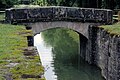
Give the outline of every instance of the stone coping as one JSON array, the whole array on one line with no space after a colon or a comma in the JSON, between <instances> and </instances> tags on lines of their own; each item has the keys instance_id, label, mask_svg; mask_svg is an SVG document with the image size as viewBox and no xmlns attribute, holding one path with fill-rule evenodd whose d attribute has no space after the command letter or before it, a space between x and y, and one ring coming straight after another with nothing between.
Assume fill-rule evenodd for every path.
<instances>
[{"instance_id":1,"label":"stone coping","mask_svg":"<svg viewBox=\"0 0 120 80\"><path fill-rule=\"evenodd\" d=\"M72 7L56 6L43 6L45 7L29 8L14 8L6 9L6 21L10 23L14 22L21 23L25 22L29 23L33 22L37 22L52 21L72 21L76 22L77 21L82 22L80 21L85 22L94 22L98 23L111 24L112 22L112 10L107 9L103 9L87 8Z\"/></svg>"}]
</instances>

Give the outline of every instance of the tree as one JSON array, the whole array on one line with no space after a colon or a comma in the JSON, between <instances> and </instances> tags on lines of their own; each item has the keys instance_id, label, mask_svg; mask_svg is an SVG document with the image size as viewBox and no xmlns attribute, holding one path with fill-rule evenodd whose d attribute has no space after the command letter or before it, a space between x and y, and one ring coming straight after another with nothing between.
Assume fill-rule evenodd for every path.
<instances>
[{"instance_id":1,"label":"tree","mask_svg":"<svg viewBox=\"0 0 120 80\"><path fill-rule=\"evenodd\" d=\"M0 8L7 8L11 7L16 4L18 4L19 0L0 0Z\"/></svg>"},{"instance_id":2,"label":"tree","mask_svg":"<svg viewBox=\"0 0 120 80\"><path fill-rule=\"evenodd\" d=\"M120 7L120 0L115 0L115 4L116 4L115 8L119 9Z\"/></svg>"},{"instance_id":3,"label":"tree","mask_svg":"<svg viewBox=\"0 0 120 80\"><path fill-rule=\"evenodd\" d=\"M31 4L42 6L43 6L47 5L47 1L45 0L33 0Z\"/></svg>"}]
</instances>

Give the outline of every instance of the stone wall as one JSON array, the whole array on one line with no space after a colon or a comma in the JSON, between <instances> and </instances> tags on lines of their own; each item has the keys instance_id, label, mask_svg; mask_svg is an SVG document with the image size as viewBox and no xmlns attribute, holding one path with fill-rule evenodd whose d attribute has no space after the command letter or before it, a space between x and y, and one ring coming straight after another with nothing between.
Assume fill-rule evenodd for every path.
<instances>
[{"instance_id":1,"label":"stone wall","mask_svg":"<svg viewBox=\"0 0 120 80\"><path fill-rule=\"evenodd\" d=\"M120 36L118 35L113 34L109 33L102 28L91 26L89 28L89 38L87 44L88 47L86 48L87 50L85 58L87 62L88 61L90 64L94 64L101 68L102 72L102 74L106 80L120 80Z\"/></svg>"},{"instance_id":2,"label":"stone wall","mask_svg":"<svg viewBox=\"0 0 120 80\"><path fill-rule=\"evenodd\" d=\"M7 9L6 12L6 21L10 23L14 23L14 22L18 23L35 22L51 21L75 21L73 22L78 21L86 22L90 22L94 23L92 22L107 24L111 24L112 22L112 11L107 9L101 9L87 8L71 7L63 7L57 6L53 7L52 5L52 7L48 6L48 7L30 8L18 8L20 9L15 8Z\"/></svg>"}]
</instances>

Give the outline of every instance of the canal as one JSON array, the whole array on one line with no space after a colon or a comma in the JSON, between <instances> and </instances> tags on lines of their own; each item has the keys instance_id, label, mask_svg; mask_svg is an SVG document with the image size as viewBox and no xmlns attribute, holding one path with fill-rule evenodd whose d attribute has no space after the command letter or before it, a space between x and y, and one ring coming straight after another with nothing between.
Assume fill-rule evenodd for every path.
<instances>
[{"instance_id":1,"label":"canal","mask_svg":"<svg viewBox=\"0 0 120 80\"><path fill-rule=\"evenodd\" d=\"M37 48L38 49L42 64L43 65L45 69L45 73L44 75L46 79L47 80L104 80L104 78L102 77L100 69L97 67L89 64L80 57L79 54L80 50L79 45L79 34L71 30L64 29L60 29L59 28L55 29L52 29L44 31L39 34L37 34L34 38L34 44Z\"/></svg>"}]
</instances>

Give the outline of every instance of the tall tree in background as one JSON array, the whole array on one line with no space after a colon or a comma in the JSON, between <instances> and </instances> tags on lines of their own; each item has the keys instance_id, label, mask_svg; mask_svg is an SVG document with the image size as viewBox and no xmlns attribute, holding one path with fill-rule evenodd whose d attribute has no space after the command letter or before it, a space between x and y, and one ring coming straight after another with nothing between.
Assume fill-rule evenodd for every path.
<instances>
[{"instance_id":1,"label":"tall tree in background","mask_svg":"<svg viewBox=\"0 0 120 80\"><path fill-rule=\"evenodd\" d=\"M101 8L102 2L102 0L56 0L58 1L54 0L52 1L56 2L57 5L64 6L72 6L70 7L74 6L83 7L89 8L87 7L92 8ZM52 3L51 0L47 0L50 5Z\"/></svg>"},{"instance_id":2,"label":"tall tree in background","mask_svg":"<svg viewBox=\"0 0 120 80\"><path fill-rule=\"evenodd\" d=\"M115 0L116 5L115 8L119 8L120 10L120 0Z\"/></svg>"},{"instance_id":3,"label":"tall tree in background","mask_svg":"<svg viewBox=\"0 0 120 80\"><path fill-rule=\"evenodd\" d=\"M115 0L104 0L105 2L105 8L110 9L112 9L112 11L115 7Z\"/></svg>"},{"instance_id":4,"label":"tall tree in background","mask_svg":"<svg viewBox=\"0 0 120 80\"><path fill-rule=\"evenodd\" d=\"M90 0L89 5L89 7L93 8L97 8L97 0Z\"/></svg>"}]
</instances>

